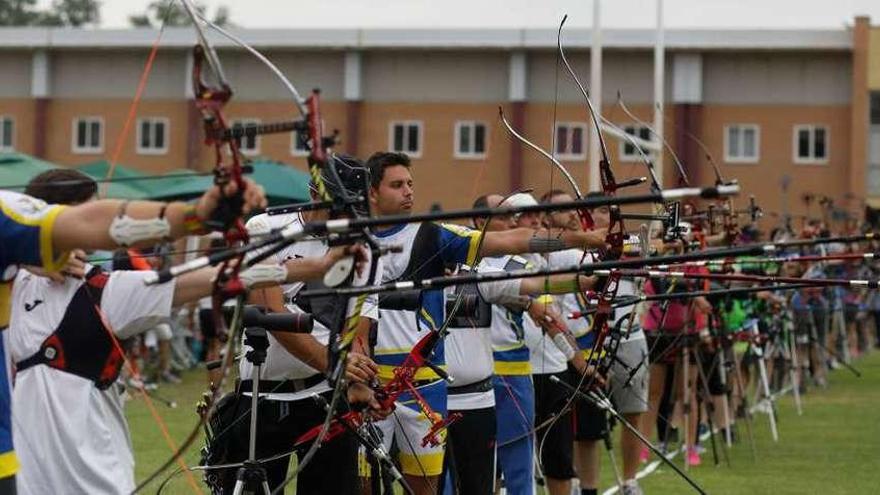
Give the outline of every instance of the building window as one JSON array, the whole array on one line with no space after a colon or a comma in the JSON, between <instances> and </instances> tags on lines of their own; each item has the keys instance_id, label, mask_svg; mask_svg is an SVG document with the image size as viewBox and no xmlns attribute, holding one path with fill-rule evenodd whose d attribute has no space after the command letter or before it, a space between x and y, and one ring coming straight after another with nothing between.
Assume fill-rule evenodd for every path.
<instances>
[{"instance_id":1,"label":"building window","mask_svg":"<svg viewBox=\"0 0 880 495\"><path fill-rule=\"evenodd\" d=\"M239 138L238 139L238 148L241 153L245 155L257 155L260 151L260 137L255 133L247 133ZM232 129L245 129L258 126L260 123L260 119L246 118L244 119L236 119L232 121Z\"/></svg>"},{"instance_id":2,"label":"building window","mask_svg":"<svg viewBox=\"0 0 880 495\"><path fill-rule=\"evenodd\" d=\"M559 159L581 159L585 158L586 140L586 129L587 127L585 123L557 123L555 131L555 153Z\"/></svg>"},{"instance_id":3,"label":"building window","mask_svg":"<svg viewBox=\"0 0 880 495\"><path fill-rule=\"evenodd\" d=\"M724 127L724 145L725 161L731 163L757 163L759 159L760 141L760 131L758 125L748 124L733 124Z\"/></svg>"},{"instance_id":4,"label":"building window","mask_svg":"<svg viewBox=\"0 0 880 495\"><path fill-rule=\"evenodd\" d=\"M9 116L0 115L0 151L14 151L14 135L15 137L14 121L13 117Z\"/></svg>"},{"instance_id":5,"label":"building window","mask_svg":"<svg viewBox=\"0 0 880 495\"><path fill-rule=\"evenodd\" d=\"M309 137L305 134L301 134L303 139L300 138L301 135L299 131L291 133L292 138L291 145L291 154L294 156L308 156L310 152L307 145L306 141Z\"/></svg>"},{"instance_id":6,"label":"building window","mask_svg":"<svg viewBox=\"0 0 880 495\"><path fill-rule=\"evenodd\" d=\"M395 152L401 152L413 157L420 157L422 152L422 135L423 123L420 121L406 121L402 122L392 122L390 128L390 149Z\"/></svg>"},{"instance_id":7,"label":"building window","mask_svg":"<svg viewBox=\"0 0 880 495\"><path fill-rule=\"evenodd\" d=\"M137 141L137 153L142 154L166 154L168 150L168 138L169 122L168 118L154 117L144 118L138 120Z\"/></svg>"},{"instance_id":8,"label":"building window","mask_svg":"<svg viewBox=\"0 0 880 495\"><path fill-rule=\"evenodd\" d=\"M90 154L103 152L103 134L104 122L101 117L80 117L73 120L73 143L72 148L74 153L86 153Z\"/></svg>"},{"instance_id":9,"label":"building window","mask_svg":"<svg viewBox=\"0 0 880 495\"><path fill-rule=\"evenodd\" d=\"M634 145L626 139L622 139L620 142L620 161L627 162L642 161L642 155ZM626 125L622 127L625 133L645 141L650 141L652 136L650 130L647 126L637 125ZM647 156L651 152L646 152L642 150Z\"/></svg>"},{"instance_id":10,"label":"building window","mask_svg":"<svg viewBox=\"0 0 880 495\"><path fill-rule=\"evenodd\" d=\"M830 138L827 126L817 125L799 125L794 127L793 140L794 162L802 164L820 164L827 163L828 159Z\"/></svg>"},{"instance_id":11,"label":"building window","mask_svg":"<svg viewBox=\"0 0 880 495\"><path fill-rule=\"evenodd\" d=\"M454 157L459 158L467 159L484 158L486 155L486 127L483 123L471 121L459 121L455 125Z\"/></svg>"}]
</instances>

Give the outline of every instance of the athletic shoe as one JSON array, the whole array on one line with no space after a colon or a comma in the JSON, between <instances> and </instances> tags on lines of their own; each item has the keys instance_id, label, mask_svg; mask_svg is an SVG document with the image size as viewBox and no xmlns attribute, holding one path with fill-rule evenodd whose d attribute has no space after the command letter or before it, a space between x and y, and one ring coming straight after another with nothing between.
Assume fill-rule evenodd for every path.
<instances>
[{"instance_id":1,"label":"athletic shoe","mask_svg":"<svg viewBox=\"0 0 880 495\"><path fill-rule=\"evenodd\" d=\"M631 480L626 482L625 482L622 488L621 493L623 495L643 495L643 492L638 484L636 480Z\"/></svg>"},{"instance_id":2,"label":"athletic shoe","mask_svg":"<svg viewBox=\"0 0 880 495\"><path fill-rule=\"evenodd\" d=\"M159 377L161 381L173 384L178 384L182 383L182 379L171 371L167 369L167 371L161 373Z\"/></svg>"},{"instance_id":3,"label":"athletic shoe","mask_svg":"<svg viewBox=\"0 0 880 495\"><path fill-rule=\"evenodd\" d=\"M686 461L689 466L699 466L701 463L701 458L699 452L694 448L689 448L686 457Z\"/></svg>"}]
</instances>

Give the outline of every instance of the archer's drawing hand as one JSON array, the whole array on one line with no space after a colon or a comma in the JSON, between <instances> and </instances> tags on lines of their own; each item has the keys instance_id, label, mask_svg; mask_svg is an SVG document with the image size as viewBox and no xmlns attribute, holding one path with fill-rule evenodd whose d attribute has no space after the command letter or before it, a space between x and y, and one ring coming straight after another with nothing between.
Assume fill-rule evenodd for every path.
<instances>
[{"instance_id":1,"label":"archer's drawing hand","mask_svg":"<svg viewBox=\"0 0 880 495\"><path fill-rule=\"evenodd\" d=\"M238 192L238 185L233 181L224 185L222 191L220 186L214 185L202 195L196 207L196 213L200 219L209 219L218 207L224 197L230 197ZM264 209L267 205L264 188L249 178L244 178L245 188L243 196L244 201L241 212L236 212L244 216L254 210Z\"/></svg>"}]
</instances>

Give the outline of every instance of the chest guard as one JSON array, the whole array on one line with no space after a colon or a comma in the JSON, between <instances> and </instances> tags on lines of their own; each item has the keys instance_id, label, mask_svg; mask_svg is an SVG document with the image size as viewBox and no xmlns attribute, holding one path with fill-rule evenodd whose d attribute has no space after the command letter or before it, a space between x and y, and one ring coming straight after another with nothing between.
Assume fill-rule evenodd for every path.
<instances>
[{"instance_id":1,"label":"chest guard","mask_svg":"<svg viewBox=\"0 0 880 495\"><path fill-rule=\"evenodd\" d=\"M461 296L461 303L457 311L450 315L450 328L488 328L491 326L492 310L491 305L482 298L477 288L477 284L465 284L456 286L453 295L449 298L448 311L451 311L454 307L454 302ZM466 267L462 267L459 274L466 274L473 271ZM464 307L472 304L476 307Z\"/></svg>"},{"instance_id":2,"label":"chest guard","mask_svg":"<svg viewBox=\"0 0 880 495\"><path fill-rule=\"evenodd\" d=\"M523 311L519 309L513 309L507 308L507 317L511 327L520 341L524 341L523 315ZM527 261L523 258L516 256L511 256L508 260L503 269L505 272L513 272L526 269L529 266Z\"/></svg>"},{"instance_id":3,"label":"chest guard","mask_svg":"<svg viewBox=\"0 0 880 495\"><path fill-rule=\"evenodd\" d=\"M37 365L46 365L92 381L98 389L105 390L115 382L122 368L124 357L110 329L105 326L99 307L103 290L109 278L108 273L96 267L86 277L86 281L75 292L60 323L54 332L45 339L35 354L15 364L18 373Z\"/></svg>"}]
</instances>

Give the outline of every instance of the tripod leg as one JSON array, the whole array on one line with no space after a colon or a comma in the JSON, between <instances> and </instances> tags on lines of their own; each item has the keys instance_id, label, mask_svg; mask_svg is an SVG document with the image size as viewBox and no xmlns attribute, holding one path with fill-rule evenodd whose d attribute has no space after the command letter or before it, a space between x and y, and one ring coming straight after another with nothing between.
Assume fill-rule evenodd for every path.
<instances>
[{"instance_id":1,"label":"tripod leg","mask_svg":"<svg viewBox=\"0 0 880 495\"><path fill-rule=\"evenodd\" d=\"M688 470L688 455L691 445L690 418L691 410L689 379L689 365L688 346L686 342L682 347L682 351L680 357L682 364L680 368L682 371L682 416L683 426L682 424L684 451L684 469Z\"/></svg>"},{"instance_id":2,"label":"tripod leg","mask_svg":"<svg viewBox=\"0 0 880 495\"><path fill-rule=\"evenodd\" d=\"M729 393L725 355L726 350L721 346L716 354L713 366L718 366L719 378L724 392L722 395L722 404L725 427L725 443L729 449L732 445L732 423L730 412L730 406Z\"/></svg>"},{"instance_id":3,"label":"tripod leg","mask_svg":"<svg viewBox=\"0 0 880 495\"><path fill-rule=\"evenodd\" d=\"M787 340L789 355L789 375L796 407L797 414L800 416L803 414L802 403L800 392L800 378L798 372L797 372L799 364L797 350L797 345L796 338L794 334L794 328L789 325L787 335Z\"/></svg>"},{"instance_id":4,"label":"tripod leg","mask_svg":"<svg viewBox=\"0 0 880 495\"><path fill-rule=\"evenodd\" d=\"M763 401L767 401L770 409L769 416L771 432L774 442L778 442L778 433L776 419L775 405L772 396L770 392L764 353L759 345L755 345L753 348L758 358L757 363L759 374L760 385L764 396ZM751 329L752 333L755 337L759 337L759 332L757 322L753 322Z\"/></svg>"},{"instance_id":5,"label":"tripod leg","mask_svg":"<svg viewBox=\"0 0 880 495\"><path fill-rule=\"evenodd\" d=\"M706 410L710 439L713 455L713 459L716 466L719 465L719 459L715 433L714 415L716 411L715 406L709 386L708 378L702 366L703 361L703 357L699 349L699 344L695 344L693 351L695 358L698 375L699 392L698 397L702 396L702 401ZM722 451L726 465L730 466L730 460L726 448L722 449Z\"/></svg>"},{"instance_id":6,"label":"tripod leg","mask_svg":"<svg viewBox=\"0 0 880 495\"><path fill-rule=\"evenodd\" d=\"M754 461L757 462L757 451L753 431L753 424L752 417L748 403L743 383L743 379L740 367L740 362L737 358L735 351L732 352L736 385L744 412L744 417L746 424L747 435L748 435Z\"/></svg>"}]
</instances>

